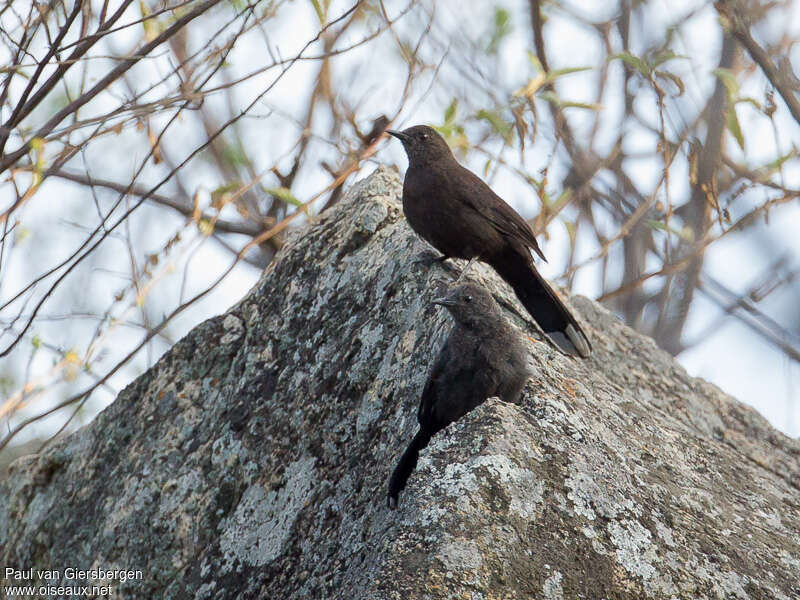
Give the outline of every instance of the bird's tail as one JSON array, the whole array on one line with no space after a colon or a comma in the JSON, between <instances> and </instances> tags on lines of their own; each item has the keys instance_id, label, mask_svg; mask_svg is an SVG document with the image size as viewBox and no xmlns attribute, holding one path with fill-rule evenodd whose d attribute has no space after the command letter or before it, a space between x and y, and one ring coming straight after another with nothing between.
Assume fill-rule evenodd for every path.
<instances>
[{"instance_id":1,"label":"bird's tail","mask_svg":"<svg viewBox=\"0 0 800 600\"><path fill-rule=\"evenodd\" d=\"M526 251L523 255L511 247L492 261L491 265L505 281L511 285L519 299L528 312L553 342L562 350L568 354L587 358L591 352L591 346L587 336L569 310L533 265L530 255Z\"/></svg>"},{"instance_id":2,"label":"bird's tail","mask_svg":"<svg viewBox=\"0 0 800 600\"><path fill-rule=\"evenodd\" d=\"M414 437L409 445L401 457L389 480L387 500L388 506L393 509L396 508L399 494L405 487L409 477L416 467L418 460L419 452L426 447L431 437L431 433L420 429Z\"/></svg>"}]
</instances>

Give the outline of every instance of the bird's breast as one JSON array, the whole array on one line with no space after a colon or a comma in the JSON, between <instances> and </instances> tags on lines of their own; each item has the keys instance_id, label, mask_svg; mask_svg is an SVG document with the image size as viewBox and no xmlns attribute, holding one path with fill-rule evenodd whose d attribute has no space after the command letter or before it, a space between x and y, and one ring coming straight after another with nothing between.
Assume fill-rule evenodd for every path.
<instances>
[{"instance_id":1,"label":"bird's breast","mask_svg":"<svg viewBox=\"0 0 800 600\"><path fill-rule=\"evenodd\" d=\"M403 195L403 210L409 224L416 233L447 257L468 259L479 255L486 244L476 235L481 233L480 229L473 226L471 211L460 202L456 193L449 184L447 178L428 169L410 169L405 176Z\"/></svg>"}]
</instances>

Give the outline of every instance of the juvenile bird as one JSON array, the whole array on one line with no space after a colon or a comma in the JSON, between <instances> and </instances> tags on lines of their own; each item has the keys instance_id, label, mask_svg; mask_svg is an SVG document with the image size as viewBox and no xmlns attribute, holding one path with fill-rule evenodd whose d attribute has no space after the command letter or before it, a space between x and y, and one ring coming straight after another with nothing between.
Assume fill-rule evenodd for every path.
<instances>
[{"instance_id":1,"label":"juvenile bird","mask_svg":"<svg viewBox=\"0 0 800 600\"><path fill-rule=\"evenodd\" d=\"M426 126L415 126L401 131L386 131L401 141L409 160L403 186L403 209L408 222L413 230L444 255L439 259L456 258L485 261L511 286L528 312L555 344L567 354L588 357L591 351L590 342L575 318L534 266L529 249L544 258L532 231L526 221L498 196L478 177L458 163L446 142L435 130Z\"/></svg>"},{"instance_id":2,"label":"juvenile bird","mask_svg":"<svg viewBox=\"0 0 800 600\"><path fill-rule=\"evenodd\" d=\"M430 372L421 397L417 415L419 430L400 459L389 480L387 501L390 508L396 507L399 494L404 488L417 463L419 453L428 443L433 435L482 403L489 397L496 396L510 403L517 400L530 373L526 350L517 332L505 319L491 295L476 283L465 283L455 287L444 297L433 302L448 309L456 322Z\"/></svg>"}]
</instances>

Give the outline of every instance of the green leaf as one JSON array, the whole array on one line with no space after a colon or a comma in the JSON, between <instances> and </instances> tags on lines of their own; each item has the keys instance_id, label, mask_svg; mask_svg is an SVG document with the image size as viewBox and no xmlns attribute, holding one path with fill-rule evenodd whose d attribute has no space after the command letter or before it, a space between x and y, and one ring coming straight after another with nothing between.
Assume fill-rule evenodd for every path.
<instances>
[{"instance_id":1,"label":"green leaf","mask_svg":"<svg viewBox=\"0 0 800 600\"><path fill-rule=\"evenodd\" d=\"M798 156L798 151L796 147L793 147L786 155L780 156L776 159L765 165L759 169L765 171L769 173L775 172L781 169L784 164L788 161Z\"/></svg>"},{"instance_id":2,"label":"green leaf","mask_svg":"<svg viewBox=\"0 0 800 600\"><path fill-rule=\"evenodd\" d=\"M574 223L566 220L563 223L568 234L570 241L574 243L576 236L578 227L577 222Z\"/></svg>"},{"instance_id":3,"label":"green leaf","mask_svg":"<svg viewBox=\"0 0 800 600\"><path fill-rule=\"evenodd\" d=\"M567 75L580 72L590 71L594 67L569 67L567 68L552 70L547 74L546 78L546 82L548 83L552 82L561 77Z\"/></svg>"},{"instance_id":4,"label":"green leaf","mask_svg":"<svg viewBox=\"0 0 800 600\"><path fill-rule=\"evenodd\" d=\"M542 64L534 52L528 51L527 53L529 61L533 67L535 71L544 71Z\"/></svg>"},{"instance_id":5,"label":"green leaf","mask_svg":"<svg viewBox=\"0 0 800 600\"><path fill-rule=\"evenodd\" d=\"M734 105L730 105L727 109L727 127L736 140L743 152L745 149L745 144L744 139Z\"/></svg>"},{"instance_id":6,"label":"green leaf","mask_svg":"<svg viewBox=\"0 0 800 600\"><path fill-rule=\"evenodd\" d=\"M559 97L554 91L547 90L538 94L539 97L560 107L565 108L577 108L597 111L602 109L602 105L591 103L586 103L564 100Z\"/></svg>"},{"instance_id":7,"label":"green leaf","mask_svg":"<svg viewBox=\"0 0 800 600\"><path fill-rule=\"evenodd\" d=\"M497 111L491 111L482 109L477 112L476 117L479 119L487 121L491 125L495 132L499 134L506 142L510 142L513 131L513 124L505 121Z\"/></svg>"},{"instance_id":8,"label":"green leaf","mask_svg":"<svg viewBox=\"0 0 800 600\"><path fill-rule=\"evenodd\" d=\"M671 60L678 59L687 59L688 57L684 55L676 54L673 50L669 49L656 55L653 60L651 64L652 68L656 68L665 63Z\"/></svg>"},{"instance_id":9,"label":"green leaf","mask_svg":"<svg viewBox=\"0 0 800 600\"><path fill-rule=\"evenodd\" d=\"M224 159L230 167L235 168L241 167L247 165L247 157L243 149L237 144L228 144L223 147L222 154Z\"/></svg>"},{"instance_id":10,"label":"green leaf","mask_svg":"<svg viewBox=\"0 0 800 600\"><path fill-rule=\"evenodd\" d=\"M217 206L222 198L237 190L241 187L241 182L234 182L220 186L211 192L211 197L212 205Z\"/></svg>"},{"instance_id":11,"label":"green leaf","mask_svg":"<svg viewBox=\"0 0 800 600\"><path fill-rule=\"evenodd\" d=\"M543 99L549 102L551 102L559 106L561 105L561 100L559 96L553 91L547 90L538 94L539 98Z\"/></svg>"},{"instance_id":12,"label":"green leaf","mask_svg":"<svg viewBox=\"0 0 800 600\"><path fill-rule=\"evenodd\" d=\"M559 105L563 108L576 108L595 111L598 111L602 109L602 105L594 103L587 103L571 101L564 101L562 100Z\"/></svg>"},{"instance_id":13,"label":"green leaf","mask_svg":"<svg viewBox=\"0 0 800 600\"><path fill-rule=\"evenodd\" d=\"M732 100L738 96L739 90L739 84L735 76L731 70L726 68L718 68L711 72L725 85L728 92L728 97Z\"/></svg>"},{"instance_id":14,"label":"green leaf","mask_svg":"<svg viewBox=\"0 0 800 600\"><path fill-rule=\"evenodd\" d=\"M282 186L275 188L264 188L265 192L270 194L284 202L291 204L299 208L303 206L302 202L294 196L292 192L287 188Z\"/></svg>"},{"instance_id":15,"label":"green leaf","mask_svg":"<svg viewBox=\"0 0 800 600\"><path fill-rule=\"evenodd\" d=\"M525 86L513 92L512 97L517 97L524 96L531 99L544 84L547 78L543 72L539 71Z\"/></svg>"},{"instance_id":16,"label":"green leaf","mask_svg":"<svg viewBox=\"0 0 800 600\"><path fill-rule=\"evenodd\" d=\"M444 118L444 124L451 124L455 118L457 110L458 100L454 98L450 104L445 111Z\"/></svg>"},{"instance_id":17,"label":"green leaf","mask_svg":"<svg viewBox=\"0 0 800 600\"><path fill-rule=\"evenodd\" d=\"M726 124L728 129L734 137L742 150L745 151L745 142L736 111L734 106L740 101L752 101L758 109L761 106L755 101L751 99L739 99L739 84L735 76L731 70L726 68L717 68L712 72L723 84L727 91L728 101L728 105L726 109Z\"/></svg>"},{"instance_id":18,"label":"green leaf","mask_svg":"<svg viewBox=\"0 0 800 600\"><path fill-rule=\"evenodd\" d=\"M166 28L155 18L150 18L151 12L144 1L140 0L139 6L142 18L142 23L146 41L151 42Z\"/></svg>"},{"instance_id":19,"label":"green leaf","mask_svg":"<svg viewBox=\"0 0 800 600\"><path fill-rule=\"evenodd\" d=\"M44 158L44 150L46 142L41 138L35 137L30 140L29 144L34 153L33 168L33 184L37 185L43 181L43 174L46 166Z\"/></svg>"},{"instance_id":20,"label":"green leaf","mask_svg":"<svg viewBox=\"0 0 800 600\"><path fill-rule=\"evenodd\" d=\"M554 202L551 203L552 206L559 207L564 206L569 203L573 193L573 190L568 187L563 189Z\"/></svg>"},{"instance_id":21,"label":"green leaf","mask_svg":"<svg viewBox=\"0 0 800 600\"><path fill-rule=\"evenodd\" d=\"M463 126L456 124L446 124L441 126L434 126L434 129L440 133L446 140L451 149L467 152L470 148L470 144L464 130Z\"/></svg>"},{"instance_id":22,"label":"green leaf","mask_svg":"<svg viewBox=\"0 0 800 600\"><path fill-rule=\"evenodd\" d=\"M511 33L512 29L510 13L506 9L496 6L494 16L493 31L487 48L488 54L496 54L499 48L501 41Z\"/></svg>"},{"instance_id":23,"label":"green leaf","mask_svg":"<svg viewBox=\"0 0 800 600\"><path fill-rule=\"evenodd\" d=\"M318 17L320 24L324 26L326 18L325 16L325 12L319 0L311 0L314 9Z\"/></svg>"},{"instance_id":24,"label":"green leaf","mask_svg":"<svg viewBox=\"0 0 800 600\"><path fill-rule=\"evenodd\" d=\"M609 60L618 59L622 61L639 72L646 77L649 77L652 71L652 67L644 60L628 52L621 52L610 57Z\"/></svg>"}]
</instances>

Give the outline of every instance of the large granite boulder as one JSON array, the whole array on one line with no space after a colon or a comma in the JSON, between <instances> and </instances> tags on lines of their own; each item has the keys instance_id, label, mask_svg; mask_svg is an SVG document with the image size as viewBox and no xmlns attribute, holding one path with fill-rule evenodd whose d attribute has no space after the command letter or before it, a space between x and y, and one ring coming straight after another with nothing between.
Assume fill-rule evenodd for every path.
<instances>
[{"instance_id":1,"label":"large granite boulder","mask_svg":"<svg viewBox=\"0 0 800 600\"><path fill-rule=\"evenodd\" d=\"M257 285L236 307L196 327L88 426L39 455L18 459L0 488L0 572L4 585L22 584L32 568L32 585L110 585L116 598L233 599L441 599L800 598L800 444L779 433L753 411L706 382L689 376L673 359L591 300L571 299L595 347L590 360L573 360L554 351L531 324L509 288L482 264L470 273L489 287L528 342L534 374L517 406L492 399L433 438L395 512L385 506L386 477L416 429L415 410L428 369L451 325L449 315L428 303L454 273L454 266L413 264L413 258L426 248L406 226L399 201L401 182L393 171L381 168L354 187L343 201L290 239ZM46 580L35 571L47 569L62 578ZM69 568L103 572L75 574Z\"/></svg>"}]
</instances>

